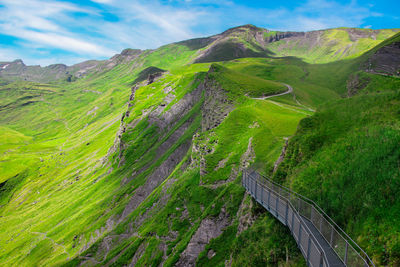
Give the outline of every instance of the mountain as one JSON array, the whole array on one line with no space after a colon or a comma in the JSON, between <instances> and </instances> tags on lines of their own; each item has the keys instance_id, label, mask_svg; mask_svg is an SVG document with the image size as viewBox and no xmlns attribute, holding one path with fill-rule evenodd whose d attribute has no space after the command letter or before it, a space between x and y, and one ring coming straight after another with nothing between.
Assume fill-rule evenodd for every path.
<instances>
[{"instance_id":1,"label":"mountain","mask_svg":"<svg viewBox=\"0 0 400 267\"><path fill-rule=\"evenodd\" d=\"M372 258L376 265L397 266L400 260L398 184L399 136L399 30L378 30L342 28L308 32L275 32L245 24L214 36L169 44L154 50L126 49L108 60L89 61L74 65L26 66L21 60L0 63L0 262L3 266L134 266L222 266L305 266L305 261L289 231L250 197L241 185L242 171L248 168L255 169L317 202Z\"/></svg>"}]
</instances>

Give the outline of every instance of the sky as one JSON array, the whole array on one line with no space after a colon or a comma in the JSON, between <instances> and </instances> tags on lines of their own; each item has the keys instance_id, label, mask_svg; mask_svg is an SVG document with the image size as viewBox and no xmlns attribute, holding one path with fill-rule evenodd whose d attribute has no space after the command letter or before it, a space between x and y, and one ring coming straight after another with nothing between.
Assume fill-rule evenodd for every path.
<instances>
[{"instance_id":1,"label":"sky","mask_svg":"<svg viewBox=\"0 0 400 267\"><path fill-rule=\"evenodd\" d=\"M283 1L271 0L258 1L220 0L81 0L0 0L0 61L10 61L21 58L26 64L44 66L57 63L70 65L90 59L107 59L126 48L153 49L165 44L192 38L208 36L219 33L229 28L246 24L251 24L272 30L293 31L306 31L338 27L354 27L378 29L387 28L400 28L400 0L361 1L351 0L315 0L301 1L287 0Z\"/></svg>"}]
</instances>

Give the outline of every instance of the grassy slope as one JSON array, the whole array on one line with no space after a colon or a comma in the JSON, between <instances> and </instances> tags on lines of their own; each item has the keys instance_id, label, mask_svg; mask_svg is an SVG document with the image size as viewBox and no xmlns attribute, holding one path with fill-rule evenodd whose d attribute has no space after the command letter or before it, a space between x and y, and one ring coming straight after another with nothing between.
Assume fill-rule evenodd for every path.
<instances>
[{"instance_id":1,"label":"grassy slope","mask_svg":"<svg viewBox=\"0 0 400 267\"><path fill-rule=\"evenodd\" d=\"M217 80L220 85L228 90L234 91L240 95L246 95L250 97L259 97L277 94L287 91L286 86L277 82L264 79L259 77L255 75L249 75L245 73L242 73L229 69L217 64L213 64L211 68L211 72L210 76L216 80Z\"/></svg>"},{"instance_id":2,"label":"grassy slope","mask_svg":"<svg viewBox=\"0 0 400 267\"><path fill-rule=\"evenodd\" d=\"M22 158L17 163L28 162L16 172L4 175L2 179L7 181L0 190L0 211L1 243L6 245L0 248L0 262L5 265L57 265L68 262L74 266L80 261L78 256L86 243L91 247L81 255L96 254L101 241L92 244L89 240L101 240L103 236L115 236L129 232L131 222L144 216L143 222L134 229L136 234L120 240L107 255L99 255L99 263L128 264L140 246L145 246L146 250L138 262L139 265L157 265L164 259L159 247L168 239L165 265L169 266L175 263L204 218L218 216L220 209L225 207L233 221L220 238L213 240L197 260L199 265L220 265L232 255L233 265L252 264L284 264L287 252L292 263L305 264L283 226L263 213L252 227L236 237L238 222L236 215L244 193L239 178L217 187L213 184L226 180L232 170L238 166L251 138L255 155L254 164L266 172L270 171L281 150L285 137L293 135L300 120L311 113L303 105L320 108L324 102L338 98L346 93L345 82L349 73L356 69L356 62L352 60L321 65L311 65L294 58L272 59L244 59L223 63L220 69L221 75L214 77L235 101L235 108L217 128L194 135L200 126L200 102L179 124L190 122L190 126L176 144L155 161L156 150L176 129L161 134L156 128L147 126L145 111L152 110L162 103L166 95L163 89L168 85L173 87L177 98L166 107L167 111L175 103L194 88L211 64L183 65L193 60L196 51L185 46L169 45L152 52L148 51L134 62L118 66L107 72L94 74L70 84L53 84L53 93L41 92L37 102L2 111L1 130L7 137L0 147L3 151ZM109 218L121 214L132 192L146 181L147 175L158 166L181 144L193 138L193 143L215 151L205 157L208 174L200 178L198 167L187 167L190 158L197 156L190 151L163 185L156 188L150 196L120 224L109 233L103 227ZM132 131L125 133L123 137L128 147L124 152L126 164L118 169L116 153L112 159L114 171L99 162L112 144L130 93L130 87L140 71L150 66L168 70L168 74L153 84L141 87L136 93L128 123L141 120ZM294 87L297 103L291 95L263 101L247 98L244 94L262 95L283 87L271 81L286 82ZM141 174L127 183L122 181L144 165L149 166L149 171ZM12 86L21 89L22 94L31 93L27 88L47 86L25 83ZM247 258L248 246L244 246L243 240L247 241L256 257ZM212 248L217 254L210 260L205 253ZM6 102L19 103L20 92ZM256 82L250 87L246 87L248 79ZM222 160L226 162L224 167L216 168ZM8 162L2 161L0 165L6 168ZM2 89L10 91L9 84ZM263 228L264 223L272 228Z\"/></svg>"},{"instance_id":3,"label":"grassy slope","mask_svg":"<svg viewBox=\"0 0 400 267\"><path fill-rule=\"evenodd\" d=\"M376 34L375 39L364 37L355 41L351 40L349 32L348 31L352 28L338 28L326 30L322 33L320 40L315 40L315 43L310 43L306 40L302 41L294 40L288 41L284 39L267 45L268 49L275 53L276 56L294 56L303 59L305 62L317 64L331 62L339 60L355 58L362 55L366 51L370 50L385 40L396 34L396 31L391 29L380 30L378 34ZM366 34L373 31L369 29L358 29L360 31L364 31Z\"/></svg>"},{"instance_id":4,"label":"grassy slope","mask_svg":"<svg viewBox=\"0 0 400 267\"><path fill-rule=\"evenodd\" d=\"M75 158L78 163L65 165L62 171L57 168L61 160L55 157L48 160L49 169L44 172L46 176L41 179L39 184L33 186L29 184L19 192L35 192L40 186L39 196L30 196L26 198L26 202L33 203L44 198L43 205L36 217L32 217L32 212L37 213L37 207L22 208L17 214L11 212L3 222L8 225L21 225L34 222L45 214L54 213L53 217L40 225L31 227L30 231L36 233L36 238L30 234L22 235L12 246L8 246L10 250L6 257L10 259L15 246L22 246L26 242L32 243L35 249L41 251L51 251L52 257L43 258L42 254L37 255L28 248L26 257L19 254L21 259L16 258L11 261L23 263L36 262L40 259L42 263L46 263L63 261L78 250L82 243L77 243L75 236L83 236L84 240L89 240L92 232L100 227L113 214L120 213L125 201L122 197L132 191L146 178L144 174L127 187L119 188L119 181L136 168L134 161L145 151L152 147L157 147L156 139L131 136L126 136L130 141L131 152L127 151L127 167L112 174L106 180L102 179L92 185L105 170L98 170L96 174L90 171L89 164L81 164L80 159L88 157L89 151L85 150L88 139L84 139L79 148L75 146L70 141L66 142L65 147L74 147L74 151L79 151L79 155L71 153L70 158L63 156L64 163ZM203 133L198 140L210 140L209 135L217 136L218 142L215 153L207 157L207 165L210 171L208 176L202 178L203 183L212 183L219 180L225 180L232 167L239 164L240 157L246 150L250 136L252 137L258 166L267 166L271 168L275 159L279 156L284 137L289 136L295 131L298 121L308 113L299 107L280 106L270 101L243 99L234 112L212 133ZM175 84L175 88L182 88L176 92L179 99L191 89L186 87L196 72L207 70L208 64L197 64L187 68L173 68L170 75L152 85L143 87L136 94L136 103L131 111L131 121L142 115L142 111L156 105L162 101L164 84ZM196 228L188 232L188 226L178 224L178 229L187 236L174 242L181 244L176 251L171 251L171 263L177 260L177 256L187 243L190 235ZM227 90L238 97L243 94L243 90L235 83L224 83L233 76L220 76ZM216 197L205 200L196 199L197 205L205 206L210 205L216 201L223 205L223 201L219 197L218 189ZM64 188L56 196L46 201L46 195L55 190L57 181L61 181L62 188L67 182L69 189ZM153 220L143 228L145 232L164 226L157 223L164 220ZM229 155L226 167L214 172L212 171L219 162L224 159ZM231 189L225 189L227 194L233 190L243 191L235 181L235 185L230 185ZM10 202L3 211L5 215L18 204ZM69 204L66 210L59 207L67 197ZM59 177L44 189L43 185L50 182L47 177ZM95 83L102 84L96 79L109 79L109 75L94 78ZM198 195L195 182L189 190ZM4 237L16 230L9 226ZM105 207L117 207L110 212L104 213ZM178 205L176 200L172 199L169 206L174 207ZM87 129L88 133L96 133L96 128L92 127ZM155 156L151 151L146 156L148 161ZM141 151L134 150L135 143L140 144ZM108 133L109 144L115 128ZM241 194L236 193L236 203L241 200ZM210 210L203 212L203 217L210 216ZM220 260L225 259L225 251L221 251ZM103 156L110 145L106 145L102 151ZM121 251L125 242L114 250ZM95 140L100 143L104 142L97 136ZM232 215L236 211L238 204L233 207ZM75 116L68 111L72 121ZM74 140L79 137L71 136L69 140ZM198 214L194 213L192 217L198 219ZM260 79L263 85L270 84ZM153 261L152 257L142 261ZM283 260L279 257L272 262ZM97 86L89 90L93 90L101 87ZM61 141L65 141L65 137L60 137ZM158 199L149 199L150 203ZM46 232L46 238L40 233ZM89 147L98 145L90 143ZM74 199L69 196L80 196ZM260 126L252 128L256 123ZM237 137L235 144L231 142ZM70 229L67 233L62 229ZM115 182L109 184L109 179ZM83 181L77 179L85 177ZM259 247L260 251L266 247ZM27 177L34 175L35 171ZM143 135L151 137L154 132L150 135ZM79 113L75 111L77 118ZM64 177L70 177L66 181ZM50 232L44 229L52 229ZM228 251L233 248L227 247Z\"/></svg>"},{"instance_id":5,"label":"grassy slope","mask_svg":"<svg viewBox=\"0 0 400 267\"><path fill-rule=\"evenodd\" d=\"M125 104L129 97L131 84L141 69L132 69L135 62L117 66L113 69L104 73L95 73L74 83L55 84L51 86L27 83L4 85L1 92L8 96L4 101L16 103L16 107L2 110L1 122L2 128L6 135L17 132L20 138L2 139L1 148L4 152L0 167L9 170L11 160L14 168L10 171L2 173L2 181L9 179L2 188L0 203L1 220L0 225L3 230L0 236L1 242L8 245L1 250L1 261L5 264L17 263L23 265L56 263L65 260L82 247L76 247L74 236L79 235L87 242L96 229L100 228L111 214L107 214L108 207L99 205L111 200L113 190L119 189L119 181L123 178L118 176L111 183L99 178L104 176L107 169L100 166L100 162L112 144L119 125L122 112L126 111ZM31 88L51 87L54 93L38 93L36 97L37 102L29 104L20 96L31 94ZM161 62L155 62L154 66L163 67L179 58L175 58ZM142 69L153 63L146 57ZM9 92L16 93L16 89L21 91L13 97ZM168 46L157 51L161 54ZM146 101L154 105L152 98ZM187 52L181 59L190 56ZM139 64L144 58L138 58Z\"/></svg>"},{"instance_id":6,"label":"grassy slope","mask_svg":"<svg viewBox=\"0 0 400 267\"><path fill-rule=\"evenodd\" d=\"M375 95L359 96L334 103L324 108L312 118L302 121L296 136L291 142L288 158L277 177L283 177L288 174L287 183L291 184L294 189L314 199L367 250L377 263L385 265L389 264L395 265L400 262L398 251L400 245L399 240L400 227L396 220L400 214L400 207L394 196L400 194L398 164L399 156L398 145L400 141L398 107L400 98L398 93L383 93Z\"/></svg>"},{"instance_id":7,"label":"grassy slope","mask_svg":"<svg viewBox=\"0 0 400 267\"><path fill-rule=\"evenodd\" d=\"M202 220L208 217L218 216L221 207L225 207L233 221L222 237L216 243L210 244L209 249L213 249L218 253L211 262L221 263L228 259L229 253L236 245L238 263L244 259L236 235L238 220L235 216L243 196L244 191L240 184L240 178L216 188L211 187L215 182L226 180L233 167L237 167L240 163L240 158L247 148L249 140L252 136L257 164L264 166L267 161L270 167L273 163L273 159L278 158L283 141L283 137L293 134L296 128L297 122L307 114L299 108L288 109L267 101L255 100L243 97L242 92L235 87L223 87L236 96L236 109L215 129L201 133L194 139L194 143L204 147L215 147L215 152L206 157L206 164L210 174L200 178L198 168L189 168L183 169L179 166L163 185L172 183L168 189L159 187L122 223L109 235L116 236L129 232L131 221L141 216L144 211L150 212L151 217L147 217L142 224L134 227L136 234L126 239L111 250L109 254L95 257L103 264L112 262L116 266L129 263L140 245L147 245L146 252L137 264L146 265L157 265L162 259L162 254L157 253L163 240L174 232L178 235L168 243L166 266L173 265L179 258L179 254L183 251ZM135 162L139 157L143 160L148 154L150 159L156 155L150 153L159 143L154 143L143 134L136 136L142 127L139 123L132 132L125 135L126 141L131 143L130 147L134 148L127 157L125 169L131 172L137 170L144 162ZM159 88L164 88L166 84L174 83L178 79L182 81L186 80L179 75L176 69L173 74L149 86L142 87L138 92L137 101L138 105L134 105L131 114L136 114L135 110L147 109L141 105L141 97L150 94L142 90L152 90L152 99L157 102L163 99L157 97ZM273 264L284 261L285 254L280 250L277 256L271 259L263 259ZM267 220L280 231L274 238L278 239L286 234L283 227L269 219L259 219ZM297 261L302 262L292 240L289 245L290 249L290 258L295 257ZM129 191L133 191L146 175L140 175L129 184ZM196 71L203 69L206 65L193 65L185 70L184 75L194 76L189 70ZM213 171L220 161L225 160L228 154L229 158L224 167L217 171ZM210 260L204 255L199 258L199 265L210 265ZM87 253L94 254L99 248L100 244L96 243ZM273 249L267 241L267 245L258 247L259 251ZM169 196L167 203L159 203L165 193ZM189 211L185 220L180 219L185 208ZM180 165L195 155L189 155ZM267 235L260 238L264 240L270 240ZM74 265L80 261L76 259L70 264ZM216 247L219 241L225 245ZM150 148L146 155L141 154ZM199 115L198 109L193 116ZM140 148L136 148L135 144L140 144ZM157 210L150 209L155 206Z\"/></svg>"},{"instance_id":8,"label":"grassy slope","mask_svg":"<svg viewBox=\"0 0 400 267\"><path fill-rule=\"evenodd\" d=\"M319 109L315 115L302 121L296 134L290 142L288 153L275 178L286 183L299 192L313 199L363 247L377 265L397 266L400 262L400 242L398 238L400 231L400 226L396 220L400 215L400 206L395 196L400 194L398 162L400 157L398 149L400 138L399 132L400 120L398 108L400 100L399 96L400 80L395 77L389 77L358 71L357 75L361 81L365 81L366 86L356 96L332 102ZM359 58L357 62L362 63L377 49L400 38L398 34Z\"/></svg>"}]
</instances>

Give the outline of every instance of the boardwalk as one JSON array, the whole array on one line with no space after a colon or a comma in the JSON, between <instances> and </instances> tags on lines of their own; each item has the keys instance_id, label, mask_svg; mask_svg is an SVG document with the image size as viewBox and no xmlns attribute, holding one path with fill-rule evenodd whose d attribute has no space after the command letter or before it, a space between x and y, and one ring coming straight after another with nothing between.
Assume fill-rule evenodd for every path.
<instances>
[{"instance_id":1,"label":"boardwalk","mask_svg":"<svg viewBox=\"0 0 400 267\"><path fill-rule=\"evenodd\" d=\"M317 267L323 267L327 266L334 267L344 266L365 267L374 265L365 252L338 226L312 201L264 177L255 172L244 171L242 181L243 185L252 196L259 203L283 224L289 228L303 255L306 261L308 266Z\"/></svg>"}]
</instances>

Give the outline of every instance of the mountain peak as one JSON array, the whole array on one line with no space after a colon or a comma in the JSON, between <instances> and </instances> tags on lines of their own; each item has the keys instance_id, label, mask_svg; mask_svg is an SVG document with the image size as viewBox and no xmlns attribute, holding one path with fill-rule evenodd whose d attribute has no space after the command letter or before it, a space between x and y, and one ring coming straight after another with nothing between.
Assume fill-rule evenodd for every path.
<instances>
[{"instance_id":1,"label":"mountain peak","mask_svg":"<svg viewBox=\"0 0 400 267\"><path fill-rule=\"evenodd\" d=\"M228 34L234 32L246 30L255 31L267 31L266 29L258 27L252 24L244 24L246 25L242 25L231 28L223 32L222 34Z\"/></svg>"},{"instance_id":2,"label":"mountain peak","mask_svg":"<svg viewBox=\"0 0 400 267\"><path fill-rule=\"evenodd\" d=\"M23 61L21 59L17 59L12 62L13 63L18 64L25 65Z\"/></svg>"}]
</instances>

